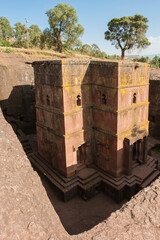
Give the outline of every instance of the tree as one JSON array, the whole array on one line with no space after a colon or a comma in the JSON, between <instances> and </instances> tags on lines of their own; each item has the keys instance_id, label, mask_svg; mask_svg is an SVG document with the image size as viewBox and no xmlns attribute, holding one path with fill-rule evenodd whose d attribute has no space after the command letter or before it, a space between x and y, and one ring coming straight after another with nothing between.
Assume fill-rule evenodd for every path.
<instances>
[{"instance_id":1,"label":"tree","mask_svg":"<svg viewBox=\"0 0 160 240\"><path fill-rule=\"evenodd\" d=\"M13 28L10 26L10 23L8 19L4 17L0 17L0 39L4 41L5 41L9 39L14 36Z\"/></svg>"},{"instance_id":2,"label":"tree","mask_svg":"<svg viewBox=\"0 0 160 240\"><path fill-rule=\"evenodd\" d=\"M103 51L101 52L101 56L99 57L103 58L108 59L108 55Z\"/></svg>"},{"instance_id":3,"label":"tree","mask_svg":"<svg viewBox=\"0 0 160 240\"><path fill-rule=\"evenodd\" d=\"M81 51L82 49L82 45L83 45L81 40L78 39L75 43L74 46L74 50L77 51Z\"/></svg>"},{"instance_id":4,"label":"tree","mask_svg":"<svg viewBox=\"0 0 160 240\"><path fill-rule=\"evenodd\" d=\"M43 32L40 37L40 48L43 49L46 47L50 49L53 45L54 38L53 40L52 34L49 28L46 28Z\"/></svg>"},{"instance_id":5,"label":"tree","mask_svg":"<svg viewBox=\"0 0 160 240\"><path fill-rule=\"evenodd\" d=\"M14 24L15 28L14 27L15 31L15 36L16 40L20 41L25 39L26 37L26 28L24 24L23 26L20 22L16 22L18 23Z\"/></svg>"},{"instance_id":6,"label":"tree","mask_svg":"<svg viewBox=\"0 0 160 240\"><path fill-rule=\"evenodd\" d=\"M138 62L142 62L147 63L149 59L148 55L147 57L143 57L143 56L140 58L135 60Z\"/></svg>"},{"instance_id":7,"label":"tree","mask_svg":"<svg viewBox=\"0 0 160 240\"><path fill-rule=\"evenodd\" d=\"M155 56L152 60L150 64L151 67L154 68L160 68L160 58L157 56Z\"/></svg>"},{"instance_id":8,"label":"tree","mask_svg":"<svg viewBox=\"0 0 160 240\"><path fill-rule=\"evenodd\" d=\"M84 30L82 26L79 23L76 27L76 25L71 28L65 33L64 34L64 38L65 38L64 42L67 46L70 50L71 49L75 46L79 45L79 36L83 34Z\"/></svg>"},{"instance_id":9,"label":"tree","mask_svg":"<svg viewBox=\"0 0 160 240\"><path fill-rule=\"evenodd\" d=\"M121 57L123 60L125 52L126 51L134 48L144 48L150 45L149 41L148 40L145 36L148 27L147 23L148 21L149 20L141 15L136 15L134 16L125 17L119 18L115 18L111 20L108 24L108 29L105 33L105 38L106 40L110 40L115 47L121 49Z\"/></svg>"},{"instance_id":10,"label":"tree","mask_svg":"<svg viewBox=\"0 0 160 240\"><path fill-rule=\"evenodd\" d=\"M33 25L28 29L29 33L29 39L31 47L33 46L37 46L40 45L41 38L42 32L39 28L38 25Z\"/></svg>"},{"instance_id":11,"label":"tree","mask_svg":"<svg viewBox=\"0 0 160 240\"><path fill-rule=\"evenodd\" d=\"M55 8L53 9L48 10L46 13L49 18L49 23L52 34L53 39L53 43L55 43L59 52L62 52L63 44L64 43L65 45L65 43L69 46L73 46L74 44L83 33L84 31L83 27L79 24L77 24L78 22L78 18L76 12L76 11L73 7L66 4L60 3L62 4L57 4Z\"/></svg>"},{"instance_id":12,"label":"tree","mask_svg":"<svg viewBox=\"0 0 160 240\"><path fill-rule=\"evenodd\" d=\"M94 53L92 53L94 57L101 57L101 51L97 44L92 44L92 52Z\"/></svg>"},{"instance_id":13,"label":"tree","mask_svg":"<svg viewBox=\"0 0 160 240\"><path fill-rule=\"evenodd\" d=\"M82 53L89 54L87 55L92 55L93 53L92 47L88 44L85 44L82 46L82 50L81 48Z\"/></svg>"}]
</instances>

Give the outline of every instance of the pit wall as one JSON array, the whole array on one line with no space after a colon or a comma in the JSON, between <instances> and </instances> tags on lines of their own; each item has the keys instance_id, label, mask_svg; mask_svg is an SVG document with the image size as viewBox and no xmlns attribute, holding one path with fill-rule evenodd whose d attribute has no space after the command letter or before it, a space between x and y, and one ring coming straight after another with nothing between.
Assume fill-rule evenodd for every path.
<instances>
[{"instance_id":1,"label":"pit wall","mask_svg":"<svg viewBox=\"0 0 160 240\"><path fill-rule=\"evenodd\" d=\"M154 78L153 76L150 80L149 97L150 102L149 111L149 122L150 120L149 128L149 132L151 137L156 137L154 138L160 139L160 130L159 132L160 126L160 80L154 80Z\"/></svg>"},{"instance_id":2,"label":"pit wall","mask_svg":"<svg viewBox=\"0 0 160 240\"><path fill-rule=\"evenodd\" d=\"M0 65L0 101L8 99L13 89L13 87L17 86L26 85L34 85L34 75L33 70L31 65L20 64L20 63L17 65ZM14 61L13 62L14 64Z\"/></svg>"},{"instance_id":3,"label":"pit wall","mask_svg":"<svg viewBox=\"0 0 160 240\"><path fill-rule=\"evenodd\" d=\"M4 114L7 119L12 125L14 129L21 128L25 132L31 132L35 131L35 123L36 119L35 112L35 100L34 79L34 75L32 66L28 64L22 63L20 59L15 60L19 62L14 64L15 58L12 60L12 56L7 60L7 64L0 64L0 105ZM7 55L3 56L4 62L6 62L6 56Z\"/></svg>"}]
</instances>

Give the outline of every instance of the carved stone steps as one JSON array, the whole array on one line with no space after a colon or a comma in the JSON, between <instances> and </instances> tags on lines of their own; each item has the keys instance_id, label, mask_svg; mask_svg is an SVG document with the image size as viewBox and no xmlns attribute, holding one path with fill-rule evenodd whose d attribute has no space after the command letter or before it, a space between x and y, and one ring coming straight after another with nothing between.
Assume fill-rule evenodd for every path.
<instances>
[{"instance_id":1,"label":"carved stone steps","mask_svg":"<svg viewBox=\"0 0 160 240\"><path fill-rule=\"evenodd\" d=\"M154 180L159 176L160 176L160 171L157 170L151 174L141 185L141 188L145 188L146 187Z\"/></svg>"},{"instance_id":2,"label":"carved stone steps","mask_svg":"<svg viewBox=\"0 0 160 240\"><path fill-rule=\"evenodd\" d=\"M147 163L136 167L131 175L123 175L117 178L112 176L97 168L93 165L92 167L88 168L83 168L72 177L70 178L66 178L57 171L53 169L50 163L43 159L40 155L36 153L28 154L28 157L34 166L40 170L60 191L64 200L66 201L72 198L78 193L82 198L86 200L98 193L101 190L105 192L113 198L118 202L122 200L126 197L130 197L136 193L139 190L151 183L156 177L160 175L160 172L156 170L156 160L152 158L149 158Z\"/></svg>"}]
</instances>

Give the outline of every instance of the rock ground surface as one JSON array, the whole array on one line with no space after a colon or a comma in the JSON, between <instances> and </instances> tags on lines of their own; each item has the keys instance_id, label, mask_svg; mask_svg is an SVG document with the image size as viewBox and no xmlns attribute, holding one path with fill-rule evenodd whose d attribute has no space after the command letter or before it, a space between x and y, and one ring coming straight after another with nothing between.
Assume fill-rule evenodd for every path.
<instances>
[{"instance_id":1,"label":"rock ground surface","mask_svg":"<svg viewBox=\"0 0 160 240\"><path fill-rule=\"evenodd\" d=\"M109 218L96 226L90 230L78 235L70 236L64 229L54 209L49 200L44 188L38 175L32 168L19 142L9 124L4 119L2 113L0 113L0 186L0 204L1 208L0 217L0 239L15 240L23 239L28 240L45 240L78 239L76 240L85 239L99 240L103 239L112 240L131 239L160 240L160 179L158 179L149 187L148 187L135 196L119 210L111 214Z\"/></svg>"},{"instance_id":2,"label":"rock ground surface","mask_svg":"<svg viewBox=\"0 0 160 240\"><path fill-rule=\"evenodd\" d=\"M148 187L135 196L118 211L114 212L107 220L101 223L88 232L83 233L80 237L80 239L86 239L99 240L103 239L112 240L122 240L126 239L126 240L130 239L134 240L138 239L139 240L160 240L160 179L158 179L149 187Z\"/></svg>"},{"instance_id":3,"label":"rock ground surface","mask_svg":"<svg viewBox=\"0 0 160 240\"><path fill-rule=\"evenodd\" d=\"M152 68L150 70L150 80L160 80L160 69Z\"/></svg>"},{"instance_id":4,"label":"rock ground surface","mask_svg":"<svg viewBox=\"0 0 160 240\"><path fill-rule=\"evenodd\" d=\"M15 134L9 124L5 121L1 112L0 113L0 204L1 208L0 215L0 239L14 240L28 240L30 239L37 240L41 239L46 240L52 240L69 239L69 235L65 231L56 213L53 208L41 183L41 181L37 173L32 168Z\"/></svg>"}]
</instances>

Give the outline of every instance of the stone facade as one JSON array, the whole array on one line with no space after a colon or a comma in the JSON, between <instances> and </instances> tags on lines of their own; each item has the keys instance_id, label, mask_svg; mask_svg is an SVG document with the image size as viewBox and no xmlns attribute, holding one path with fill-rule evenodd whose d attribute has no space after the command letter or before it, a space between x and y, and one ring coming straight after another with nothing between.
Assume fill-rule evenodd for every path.
<instances>
[{"instance_id":1,"label":"stone facade","mask_svg":"<svg viewBox=\"0 0 160 240\"><path fill-rule=\"evenodd\" d=\"M76 170L80 169L93 163L100 169L116 177L124 173L131 174L134 166L138 163L144 162L146 153L145 149L148 132L148 105L149 69L149 64L107 61L73 60L69 59L67 60L45 61L33 62L35 77L36 103L38 148L40 155L52 164L53 168L61 172L64 176L69 177L75 174Z\"/></svg>"}]
</instances>

